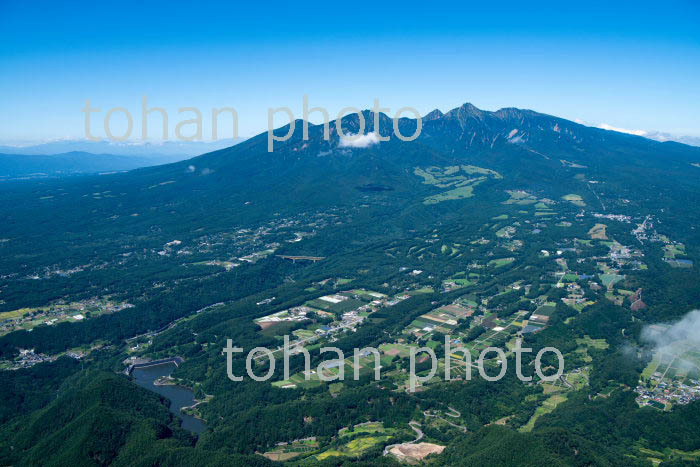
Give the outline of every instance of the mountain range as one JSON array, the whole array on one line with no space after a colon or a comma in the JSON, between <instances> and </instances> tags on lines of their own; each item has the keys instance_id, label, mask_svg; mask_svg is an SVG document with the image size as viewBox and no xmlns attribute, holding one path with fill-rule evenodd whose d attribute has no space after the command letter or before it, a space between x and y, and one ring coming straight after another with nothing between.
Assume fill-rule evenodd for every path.
<instances>
[{"instance_id":1,"label":"mountain range","mask_svg":"<svg viewBox=\"0 0 700 467\"><path fill-rule=\"evenodd\" d=\"M74 175L126 171L137 168L164 164L178 161L183 158L176 156L123 156L108 154L95 154L83 152L69 152L67 153L48 155L0 154L0 180L24 178L56 177Z\"/></svg>"},{"instance_id":2,"label":"mountain range","mask_svg":"<svg viewBox=\"0 0 700 467\"><path fill-rule=\"evenodd\" d=\"M175 141L153 142L132 141L122 142L106 140L97 141L68 139L52 141L39 144L5 145L0 145L0 153L7 154L34 155L50 155L73 152L85 152L95 154L110 154L122 156L137 156L142 157L163 156L185 158L228 147L245 139L236 137L235 139L223 139L216 141Z\"/></svg>"}]
</instances>

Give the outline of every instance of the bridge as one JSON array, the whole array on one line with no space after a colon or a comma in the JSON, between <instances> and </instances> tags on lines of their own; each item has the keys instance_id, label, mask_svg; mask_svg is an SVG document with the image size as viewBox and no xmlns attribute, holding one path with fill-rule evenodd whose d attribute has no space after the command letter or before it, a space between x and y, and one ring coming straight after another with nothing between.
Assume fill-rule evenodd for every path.
<instances>
[{"instance_id":1,"label":"bridge","mask_svg":"<svg viewBox=\"0 0 700 467\"><path fill-rule=\"evenodd\" d=\"M179 367L180 364L184 362L184 358L177 356L179 357L174 357L147 362L135 364L130 365L125 371L125 375L126 374L130 376L133 370L138 368L142 368L160 365L172 363Z\"/></svg>"}]
</instances>

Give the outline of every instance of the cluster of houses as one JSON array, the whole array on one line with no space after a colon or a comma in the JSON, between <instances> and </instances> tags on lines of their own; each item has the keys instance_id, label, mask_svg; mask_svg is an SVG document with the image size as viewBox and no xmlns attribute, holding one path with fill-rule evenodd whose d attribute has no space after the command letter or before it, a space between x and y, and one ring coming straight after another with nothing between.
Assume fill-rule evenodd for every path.
<instances>
[{"instance_id":1,"label":"cluster of houses","mask_svg":"<svg viewBox=\"0 0 700 467\"><path fill-rule=\"evenodd\" d=\"M661 379L661 374L657 372L652 375L652 381L657 384L651 388L641 385L637 386L635 391L638 395L636 401L641 407L646 405L661 409L667 408L674 404L679 404L684 405L696 400L700 400L700 381L696 380L688 380L690 384L676 380Z\"/></svg>"}]
</instances>

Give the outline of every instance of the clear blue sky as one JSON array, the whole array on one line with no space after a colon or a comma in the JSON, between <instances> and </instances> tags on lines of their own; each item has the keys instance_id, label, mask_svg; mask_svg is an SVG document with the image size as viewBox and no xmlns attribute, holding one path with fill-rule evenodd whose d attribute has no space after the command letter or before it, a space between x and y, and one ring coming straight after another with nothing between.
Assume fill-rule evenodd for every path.
<instances>
[{"instance_id":1,"label":"clear blue sky","mask_svg":"<svg viewBox=\"0 0 700 467\"><path fill-rule=\"evenodd\" d=\"M265 2L197 2L179 5L175 2L55 2L0 0L0 142L84 137L84 106L87 98L103 112L92 117L96 135L103 135L102 122L107 108L127 107L135 116L135 137L140 136L141 95L148 95L151 104L168 108L171 132L177 122L191 117L177 114L178 107L198 107L205 113L205 137L210 132L206 118L212 107L233 106L239 111L241 135L247 136L266 130L268 107L291 106L300 116L302 96L308 93L312 105L326 107L332 114L347 106L370 108L375 97L392 112L407 105L426 113L436 107L444 111L468 101L487 110L513 106L527 108L568 118L632 129L656 130L700 137L700 3L695 0L655 2L568 1L432 2L286 2L280 6ZM159 128L156 117L149 126Z\"/></svg>"}]
</instances>

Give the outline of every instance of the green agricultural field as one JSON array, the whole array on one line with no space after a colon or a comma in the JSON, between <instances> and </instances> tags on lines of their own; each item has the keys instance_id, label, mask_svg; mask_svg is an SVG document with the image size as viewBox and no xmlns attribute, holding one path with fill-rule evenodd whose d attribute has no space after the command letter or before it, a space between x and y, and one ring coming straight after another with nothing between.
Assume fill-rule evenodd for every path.
<instances>
[{"instance_id":1,"label":"green agricultural field","mask_svg":"<svg viewBox=\"0 0 700 467\"><path fill-rule=\"evenodd\" d=\"M515 261L515 258L500 258L502 259L498 259L490 260L487 264L489 265L487 266L502 267L508 265Z\"/></svg>"},{"instance_id":2,"label":"green agricultural field","mask_svg":"<svg viewBox=\"0 0 700 467\"><path fill-rule=\"evenodd\" d=\"M571 203L579 207L585 207L586 205L585 201L583 199L580 195L576 194L568 194L564 196L563 195L562 199Z\"/></svg>"},{"instance_id":3,"label":"green agricultural field","mask_svg":"<svg viewBox=\"0 0 700 467\"><path fill-rule=\"evenodd\" d=\"M468 286L473 285L476 283L466 278L459 278L457 279L452 279L455 283L461 286Z\"/></svg>"},{"instance_id":4,"label":"green agricultural field","mask_svg":"<svg viewBox=\"0 0 700 467\"><path fill-rule=\"evenodd\" d=\"M678 256L686 256L685 245L681 243L675 243L673 244L668 244L663 247L664 253L664 257L670 259L674 259Z\"/></svg>"},{"instance_id":5,"label":"green agricultural field","mask_svg":"<svg viewBox=\"0 0 700 467\"><path fill-rule=\"evenodd\" d=\"M293 321L279 321L261 330L260 333L266 336L281 336L288 335L292 330L298 323Z\"/></svg>"},{"instance_id":6,"label":"green agricultural field","mask_svg":"<svg viewBox=\"0 0 700 467\"><path fill-rule=\"evenodd\" d=\"M473 196L473 187L479 183L475 182L473 185L456 188L452 190L432 196L426 197L423 203L427 205L440 203L444 201L460 199L465 199L469 198Z\"/></svg>"},{"instance_id":7,"label":"green agricultural field","mask_svg":"<svg viewBox=\"0 0 700 467\"><path fill-rule=\"evenodd\" d=\"M599 274L599 277L604 287L611 288L617 283L623 280L625 276L624 275L610 274Z\"/></svg>"},{"instance_id":8,"label":"green agricultural field","mask_svg":"<svg viewBox=\"0 0 700 467\"><path fill-rule=\"evenodd\" d=\"M470 165L461 165L461 169L468 174L481 174L491 176L496 179L501 179L503 178L501 174L493 170Z\"/></svg>"},{"instance_id":9,"label":"green agricultural field","mask_svg":"<svg viewBox=\"0 0 700 467\"><path fill-rule=\"evenodd\" d=\"M537 198L530 194L524 191L518 190L507 190L507 192L511 198L506 201L502 204L508 204L525 205L534 204L538 202ZM527 211L522 211L521 213L527 214Z\"/></svg>"},{"instance_id":10,"label":"green agricultural field","mask_svg":"<svg viewBox=\"0 0 700 467\"><path fill-rule=\"evenodd\" d=\"M21 309L5 312L0 313L0 321L8 319L14 319L19 318L29 313L37 311L39 309L27 308L23 308Z\"/></svg>"},{"instance_id":11,"label":"green agricultural field","mask_svg":"<svg viewBox=\"0 0 700 467\"><path fill-rule=\"evenodd\" d=\"M336 314L341 314L356 309L365 304L365 302L355 299L350 298L337 303L328 302L319 298L310 301L306 303L306 306L323 310Z\"/></svg>"},{"instance_id":12,"label":"green agricultural field","mask_svg":"<svg viewBox=\"0 0 700 467\"><path fill-rule=\"evenodd\" d=\"M489 178L503 178L500 174L492 170L473 166L459 166L437 167L433 167L424 168L415 168L413 173L423 179L423 184L431 185L443 189L450 188L450 190L434 195L426 197L423 202L426 205L434 204L450 200L463 199L473 197L473 188ZM470 177L473 175L481 175L477 177Z\"/></svg>"},{"instance_id":13,"label":"green agricultural field","mask_svg":"<svg viewBox=\"0 0 700 467\"><path fill-rule=\"evenodd\" d=\"M351 436L358 434L391 433L395 431L394 429L385 429L382 422L367 422L361 424L355 425L351 432L348 427L340 429L338 433L340 438Z\"/></svg>"},{"instance_id":14,"label":"green agricultural field","mask_svg":"<svg viewBox=\"0 0 700 467\"><path fill-rule=\"evenodd\" d=\"M320 444L314 439L307 439L305 440L301 440L279 446L272 450L264 453L263 456L273 461L282 462L290 460L301 455L305 455L313 452L317 450Z\"/></svg>"},{"instance_id":15,"label":"green agricultural field","mask_svg":"<svg viewBox=\"0 0 700 467\"><path fill-rule=\"evenodd\" d=\"M377 445L385 443L391 439L391 435L380 435L378 436L371 436L356 438L341 446L327 450L315 456L316 459L320 461L332 457L360 457L363 453Z\"/></svg>"},{"instance_id":16,"label":"green agricultural field","mask_svg":"<svg viewBox=\"0 0 700 467\"><path fill-rule=\"evenodd\" d=\"M609 348L609 344L607 343L605 339L594 339L587 335L582 338L577 338L575 342L579 345L597 349L602 350Z\"/></svg>"},{"instance_id":17,"label":"green agricultural field","mask_svg":"<svg viewBox=\"0 0 700 467\"><path fill-rule=\"evenodd\" d=\"M381 344L378 349L384 354L389 356L393 358L393 357L397 355L403 358L410 356L410 346L402 344L394 343Z\"/></svg>"},{"instance_id":18,"label":"green agricultural field","mask_svg":"<svg viewBox=\"0 0 700 467\"><path fill-rule=\"evenodd\" d=\"M379 298L386 298L387 296L388 295L384 294L370 290L360 289L355 289L351 291L351 292L355 294L360 295L364 297L369 300L375 300Z\"/></svg>"},{"instance_id":19,"label":"green agricultural field","mask_svg":"<svg viewBox=\"0 0 700 467\"><path fill-rule=\"evenodd\" d=\"M302 339L306 339L314 336L315 334L313 331L305 329L299 329L292 332L294 336L296 336Z\"/></svg>"}]
</instances>

